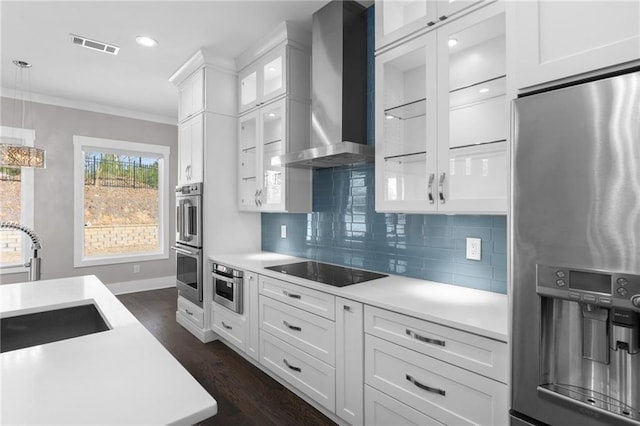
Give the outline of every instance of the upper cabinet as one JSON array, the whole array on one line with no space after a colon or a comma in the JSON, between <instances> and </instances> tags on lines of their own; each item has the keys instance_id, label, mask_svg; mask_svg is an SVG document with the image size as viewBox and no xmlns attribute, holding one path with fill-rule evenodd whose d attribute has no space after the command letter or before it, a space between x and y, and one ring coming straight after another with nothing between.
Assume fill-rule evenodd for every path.
<instances>
[{"instance_id":1,"label":"upper cabinet","mask_svg":"<svg viewBox=\"0 0 640 426\"><path fill-rule=\"evenodd\" d=\"M238 160L238 208L242 211L271 212L307 212L311 210L311 170L286 168L281 165L278 157L289 152L300 150L308 146L310 135L310 45L310 34L299 30L285 22L260 44L251 48L236 60L238 67L242 66L239 77Z\"/></svg>"},{"instance_id":2,"label":"upper cabinet","mask_svg":"<svg viewBox=\"0 0 640 426\"><path fill-rule=\"evenodd\" d=\"M376 211L387 212L505 213L507 205L509 102L507 90L504 4L500 2L484 7L400 44L376 56Z\"/></svg>"},{"instance_id":3,"label":"upper cabinet","mask_svg":"<svg viewBox=\"0 0 640 426\"><path fill-rule=\"evenodd\" d=\"M285 95L298 100L304 101L310 99L310 34L295 27L286 22L281 25L271 34L263 39L260 45L254 46L238 57L236 61L239 70L238 83L238 113L242 114Z\"/></svg>"},{"instance_id":4,"label":"upper cabinet","mask_svg":"<svg viewBox=\"0 0 640 426\"><path fill-rule=\"evenodd\" d=\"M205 86L204 81L205 69L199 69L182 82L179 86L179 121L181 122L204 110L204 98Z\"/></svg>"},{"instance_id":5,"label":"upper cabinet","mask_svg":"<svg viewBox=\"0 0 640 426\"><path fill-rule=\"evenodd\" d=\"M237 82L237 77L234 69L235 65L233 61L225 59L203 49L197 52L168 79L178 87L179 94L178 147L178 184L182 185L204 181L204 158L206 141L211 139L215 136L213 132L207 133L208 114L217 114L227 116L235 116L237 108L235 89Z\"/></svg>"},{"instance_id":6,"label":"upper cabinet","mask_svg":"<svg viewBox=\"0 0 640 426\"><path fill-rule=\"evenodd\" d=\"M389 1L376 2L375 17L375 49L379 50L425 28L437 26L456 14L472 6L477 3L481 3L486 0L393 0Z\"/></svg>"},{"instance_id":7,"label":"upper cabinet","mask_svg":"<svg viewBox=\"0 0 640 426\"><path fill-rule=\"evenodd\" d=\"M509 20L510 52L515 62L515 85L519 90L542 84L567 78L613 66L640 60L640 1L580 1L562 2L546 0L508 2Z\"/></svg>"},{"instance_id":8,"label":"upper cabinet","mask_svg":"<svg viewBox=\"0 0 640 426\"><path fill-rule=\"evenodd\" d=\"M239 75L239 85L240 103L239 108L241 113L272 100L285 93L286 89L288 55L286 46L282 46L266 55L262 59L251 64L242 70Z\"/></svg>"}]
</instances>

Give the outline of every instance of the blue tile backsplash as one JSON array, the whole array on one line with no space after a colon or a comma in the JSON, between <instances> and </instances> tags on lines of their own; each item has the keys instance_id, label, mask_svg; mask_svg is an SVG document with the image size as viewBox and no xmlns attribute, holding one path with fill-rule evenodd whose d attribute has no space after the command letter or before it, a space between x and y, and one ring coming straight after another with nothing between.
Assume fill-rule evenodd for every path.
<instances>
[{"instance_id":1,"label":"blue tile backsplash","mask_svg":"<svg viewBox=\"0 0 640 426\"><path fill-rule=\"evenodd\" d=\"M386 214L375 212L374 165L363 165L313 171L313 212L308 214L262 213L262 249L336 264L413 277L506 294L506 217L502 215L491 216L479 215ZM466 260L466 237L482 238L481 261ZM287 239L280 238L280 225L287 225Z\"/></svg>"},{"instance_id":2,"label":"blue tile backsplash","mask_svg":"<svg viewBox=\"0 0 640 426\"><path fill-rule=\"evenodd\" d=\"M375 212L374 164L317 170L313 172L313 212L308 214L262 213L262 250L292 255L320 261L423 279L507 294L506 216L462 215L385 214ZM368 51L367 98L367 144L374 145L374 85L373 40L374 26L372 5L367 11ZM482 238L481 261L466 260L466 237ZM280 238L280 225L287 225L287 239Z\"/></svg>"}]
</instances>

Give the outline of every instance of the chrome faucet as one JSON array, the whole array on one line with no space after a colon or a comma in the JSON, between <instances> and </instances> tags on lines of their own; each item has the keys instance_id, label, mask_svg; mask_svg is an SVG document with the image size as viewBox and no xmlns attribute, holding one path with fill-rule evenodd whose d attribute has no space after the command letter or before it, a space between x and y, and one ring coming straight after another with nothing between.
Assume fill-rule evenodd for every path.
<instances>
[{"instance_id":1,"label":"chrome faucet","mask_svg":"<svg viewBox=\"0 0 640 426\"><path fill-rule=\"evenodd\" d=\"M13 229L21 231L31 238L33 254L28 263L23 266L30 268L29 269L29 281L36 281L40 279L41 273L41 258L38 257L38 252L42 247L38 235L31 229L26 226L13 222L8 221L6 222L0 222L0 229Z\"/></svg>"}]
</instances>

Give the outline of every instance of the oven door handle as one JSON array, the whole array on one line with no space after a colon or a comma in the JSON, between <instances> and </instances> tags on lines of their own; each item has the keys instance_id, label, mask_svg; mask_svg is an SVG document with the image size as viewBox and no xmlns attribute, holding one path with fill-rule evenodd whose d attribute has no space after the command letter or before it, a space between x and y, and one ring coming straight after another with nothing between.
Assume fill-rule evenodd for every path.
<instances>
[{"instance_id":1,"label":"oven door handle","mask_svg":"<svg viewBox=\"0 0 640 426\"><path fill-rule=\"evenodd\" d=\"M172 249L179 253L192 256L196 256L198 254L197 252L193 252L186 249L175 246L171 246L171 250Z\"/></svg>"},{"instance_id":2,"label":"oven door handle","mask_svg":"<svg viewBox=\"0 0 640 426\"><path fill-rule=\"evenodd\" d=\"M192 206L191 202L189 200L185 200L183 206L183 223L184 237L185 241L190 241L193 236L191 233L192 227L193 227L191 219L191 214L190 210Z\"/></svg>"},{"instance_id":3,"label":"oven door handle","mask_svg":"<svg viewBox=\"0 0 640 426\"><path fill-rule=\"evenodd\" d=\"M242 278L233 278L221 275L214 272L212 272L212 276L222 281L234 284L237 284L241 282Z\"/></svg>"}]
</instances>

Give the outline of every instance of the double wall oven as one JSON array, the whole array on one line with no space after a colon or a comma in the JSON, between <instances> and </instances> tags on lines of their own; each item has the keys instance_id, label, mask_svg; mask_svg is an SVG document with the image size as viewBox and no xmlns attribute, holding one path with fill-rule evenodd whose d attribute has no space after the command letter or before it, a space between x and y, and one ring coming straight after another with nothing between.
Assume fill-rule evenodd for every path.
<instances>
[{"instance_id":1,"label":"double wall oven","mask_svg":"<svg viewBox=\"0 0 640 426\"><path fill-rule=\"evenodd\" d=\"M203 240L202 223L202 183L195 183L176 187L176 244L172 248L176 253L176 286L180 295L201 307L203 302L203 269L202 264L203 260L202 251Z\"/></svg>"}]
</instances>

